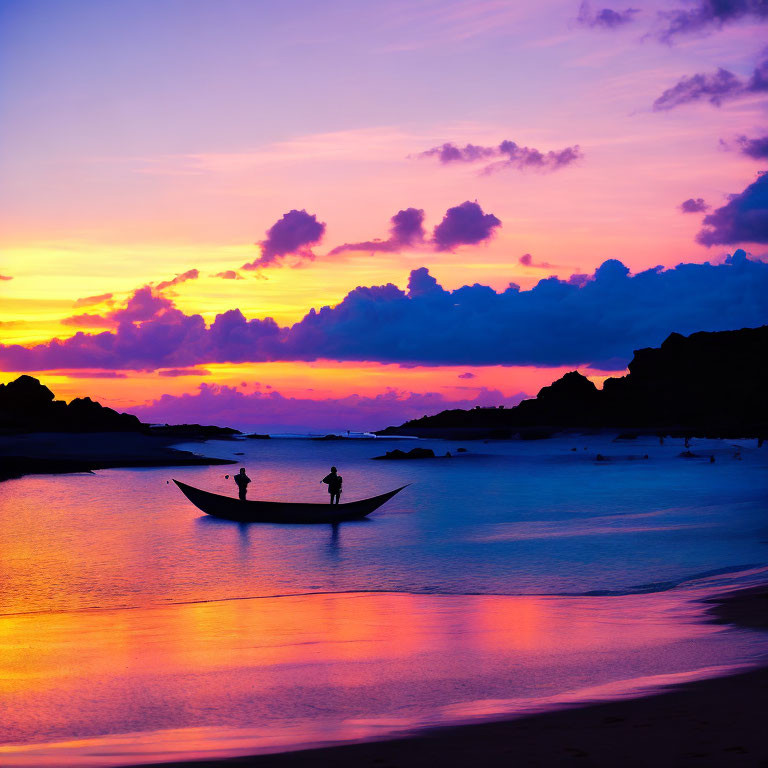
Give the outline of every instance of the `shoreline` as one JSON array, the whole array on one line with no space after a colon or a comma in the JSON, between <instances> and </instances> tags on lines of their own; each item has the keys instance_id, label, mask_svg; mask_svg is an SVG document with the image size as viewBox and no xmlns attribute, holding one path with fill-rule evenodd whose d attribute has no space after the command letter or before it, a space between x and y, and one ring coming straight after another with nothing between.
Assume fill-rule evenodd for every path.
<instances>
[{"instance_id":1,"label":"shoreline","mask_svg":"<svg viewBox=\"0 0 768 768\"><path fill-rule=\"evenodd\" d=\"M726 766L764 766L768 760L764 713L768 710L768 665L744 672L675 686L647 696L606 702L586 702L547 712L476 723L439 727L389 739L336 744L268 754L135 765L131 768L200 768L253 766L257 768L308 768L319 764L342 768L378 767L421 768L426 760L438 761L443 766L459 768L476 762L485 766L543 766L576 765L612 768L616 766ZM704 600L711 622L756 630L768 629L768 584L728 592Z\"/></svg>"},{"instance_id":2,"label":"shoreline","mask_svg":"<svg viewBox=\"0 0 768 768\"><path fill-rule=\"evenodd\" d=\"M67 433L28 433L9 435L0 435L0 482L35 474L58 474L91 472L102 469L153 467L199 466L234 464L234 460L203 456L170 447L175 444L194 441L193 439L174 435L154 435L137 432L109 432Z\"/></svg>"}]
</instances>

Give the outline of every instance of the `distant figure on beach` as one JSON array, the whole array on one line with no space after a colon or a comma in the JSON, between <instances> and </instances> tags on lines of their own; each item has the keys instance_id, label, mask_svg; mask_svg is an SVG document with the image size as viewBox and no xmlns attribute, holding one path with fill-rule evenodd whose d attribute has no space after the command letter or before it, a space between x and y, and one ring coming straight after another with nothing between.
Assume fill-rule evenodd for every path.
<instances>
[{"instance_id":1,"label":"distant figure on beach","mask_svg":"<svg viewBox=\"0 0 768 768\"><path fill-rule=\"evenodd\" d=\"M247 486L251 481L245 472L245 468L240 468L239 473L233 476L239 490L239 497L241 501L246 501Z\"/></svg>"},{"instance_id":2,"label":"distant figure on beach","mask_svg":"<svg viewBox=\"0 0 768 768\"><path fill-rule=\"evenodd\" d=\"M330 495L330 504L339 504L342 491L342 485L343 479L338 473L335 465L331 470L331 471L321 482L328 484L328 491Z\"/></svg>"}]
</instances>

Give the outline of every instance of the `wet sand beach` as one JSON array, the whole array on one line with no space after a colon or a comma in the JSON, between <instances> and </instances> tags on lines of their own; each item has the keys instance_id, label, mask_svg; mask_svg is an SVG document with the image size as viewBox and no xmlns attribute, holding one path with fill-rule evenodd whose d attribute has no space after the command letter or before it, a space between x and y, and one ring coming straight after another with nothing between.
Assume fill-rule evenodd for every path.
<instances>
[{"instance_id":1,"label":"wet sand beach","mask_svg":"<svg viewBox=\"0 0 768 768\"><path fill-rule=\"evenodd\" d=\"M768 667L733 675L689 683L646 697L570 708L516 719L435 729L403 738L268 755L248 756L223 760L175 763L176 768L203 768L210 766L273 768L301 768L320 765L335 768L383 768L420 768L431 763L443 766L548 766L653 767L704 766L711 768L727 766L764 766L768 764L768 742L765 731L765 716L768 711ZM710 599L712 606L710 612L716 620L751 627L768 628L768 587L757 587Z\"/></svg>"}]
</instances>

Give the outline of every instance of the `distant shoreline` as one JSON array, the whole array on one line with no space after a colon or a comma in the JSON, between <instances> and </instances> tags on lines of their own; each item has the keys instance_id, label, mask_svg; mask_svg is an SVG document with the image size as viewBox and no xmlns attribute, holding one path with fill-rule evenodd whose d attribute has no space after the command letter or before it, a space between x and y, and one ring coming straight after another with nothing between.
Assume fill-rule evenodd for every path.
<instances>
[{"instance_id":1,"label":"distant shoreline","mask_svg":"<svg viewBox=\"0 0 768 768\"><path fill-rule=\"evenodd\" d=\"M189 442L190 438L176 436L154 435L135 432L101 432L75 433L55 432L0 435L0 482L34 474L57 474L91 472L102 469L123 468L221 465L237 463L233 460L198 455L191 452L169 447L180 442Z\"/></svg>"},{"instance_id":2,"label":"distant shoreline","mask_svg":"<svg viewBox=\"0 0 768 768\"><path fill-rule=\"evenodd\" d=\"M432 729L389 740L352 743L269 754L210 760L195 760L138 765L133 768L200 768L253 766L257 768L315 768L319 765L337 768L421 768L430 762L451 768L464 768L473 764L485 766L541 766L580 765L603 768L652 766L662 768L692 764L713 768L762 765L768 758L764 713L768 710L768 666L733 675L694 682L646 697L595 704L588 703L564 709L512 719ZM707 598L711 620L744 628L768 630L768 584Z\"/></svg>"}]
</instances>

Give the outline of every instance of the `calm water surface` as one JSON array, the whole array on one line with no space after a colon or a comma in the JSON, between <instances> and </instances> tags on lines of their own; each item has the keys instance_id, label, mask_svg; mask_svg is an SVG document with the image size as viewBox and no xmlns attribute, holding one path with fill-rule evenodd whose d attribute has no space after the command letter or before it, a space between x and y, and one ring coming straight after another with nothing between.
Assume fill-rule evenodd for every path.
<instances>
[{"instance_id":1,"label":"calm water surface","mask_svg":"<svg viewBox=\"0 0 768 768\"><path fill-rule=\"evenodd\" d=\"M336 526L240 525L204 517L168 481L172 476L208 490L235 494L228 467L101 471L93 475L27 477L0 485L0 707L3 713L0 754L2 765L111 764L183 756L221 755L367 736L443 722L532 709L565 699L596 698L660 684L670 675L696 677L757 660L768 648L762 634L705 624L695 597L765 577L768 560L768 450L743 441L739 460L733 443L694 441L692 449L704 459L681 459L682 441L613 441L592 435L537 442L469 443L421 442L454 457L412 462L376 462L370 458L407 442L290 440L214 442L185 448L239 460L252 478L250 498L326 501L320 480L334 463L344 477L346 501L413 484L366 521Z\"/></svg>"}]
</instances>

